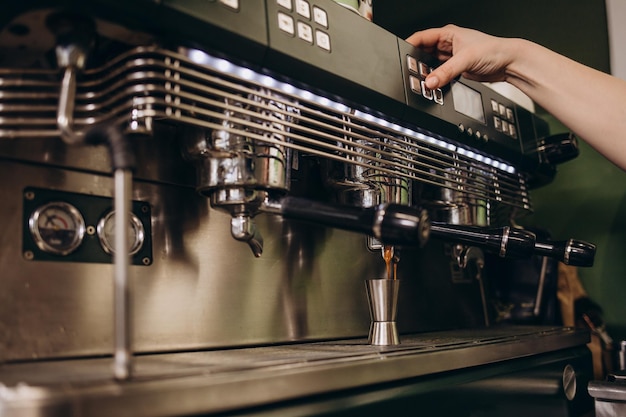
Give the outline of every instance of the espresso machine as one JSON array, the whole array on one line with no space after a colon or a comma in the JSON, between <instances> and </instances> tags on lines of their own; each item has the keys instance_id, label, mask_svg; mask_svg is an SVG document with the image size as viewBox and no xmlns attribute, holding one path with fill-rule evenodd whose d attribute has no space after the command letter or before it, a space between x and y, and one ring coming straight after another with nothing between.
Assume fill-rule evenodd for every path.
<instances>
[{"instance_id":1,"label":"espresso machine","mask_svg":"<svg viewBox=\"0 0 626 417\"><path fill-rule=\"evenodd\" d=\"M497 300L484 273L491 255L503 261L543 256L581 267L592 265L595 245L574 239L550 241L518 226L517 219L532 211L531 189L549 185L561 163L578 155L576 137L552 133L543 119L485 85L460 78L444 89L430 90L422 82L438 61L332 0L62 0L27 0L0 6L0 189L5 203L0 206L0 414L4 416L195 415L361 415L371 413L437 412L441 415L509 415L513 411L582 416L593 407L585 386L592 373L587 332L555 325L507 325L498 321Z\"/></svg>"}]
</instances>

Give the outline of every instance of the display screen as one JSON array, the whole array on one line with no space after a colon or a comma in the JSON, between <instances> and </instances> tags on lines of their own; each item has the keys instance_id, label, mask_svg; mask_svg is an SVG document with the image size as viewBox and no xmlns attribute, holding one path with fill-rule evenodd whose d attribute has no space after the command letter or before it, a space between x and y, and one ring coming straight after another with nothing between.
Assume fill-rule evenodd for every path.
<instances>
[{"instance_id":1,"label":"display screen","mask_svg":"<svg viewBox=\"0 0 626 417\"><path fill-rule=\"evenodd\" d=\"M453 94L454 109L458 112L482 123L485 123L485 115L482 103L482 98L480 93L459 82L454 82L451 86L452 96Z\"/></svg>"}]
</instances>

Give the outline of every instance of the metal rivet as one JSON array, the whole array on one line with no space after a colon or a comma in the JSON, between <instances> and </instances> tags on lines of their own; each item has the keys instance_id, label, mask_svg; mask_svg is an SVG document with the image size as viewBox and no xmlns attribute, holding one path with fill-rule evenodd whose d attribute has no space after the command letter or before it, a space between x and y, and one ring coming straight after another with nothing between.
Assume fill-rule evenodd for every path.
<instances>
[{"instance_id":1,"label":"metal rivet","mask_svg":"<svg viewBox=\"0 0 626 417\"><path fill-rule=\"evenodd\" d=\"M28 200L33 200L35 197L35 193L31 191L29 191L25 193L25 198Z\"/></svg>"},{"instance_id":2,"label":"metal rivet","mask_svg":"<svg viewBox=\"0 0 626 417\"><path fill-rule=\"evenodd\" d=\"M147 257L145 257L142 259L142 263L145 265L150 265L151 263L151 259Z\"/></svg>"},{"instance_id":3,"label":"metal rivet","mask_svg":"<svg viewBox=\"0 0 626 417\"><path fill-rule=\"evenodd\" d=\"M90 235L94 235L96 232L96 228L94 226L90 225L91 226L87 226L86 231L87 234Z\"/></svg>"},{"instance_id":4,"label":"metal rivet","mask_svg":"<svg viewBox=\"0 0 626 417\"><path fill-rule=\"evenodd\" d=\"M33 260L34 258L34 253L31 251L25 251L23 255L26 260Z\"/></svg>"}]
</instances>

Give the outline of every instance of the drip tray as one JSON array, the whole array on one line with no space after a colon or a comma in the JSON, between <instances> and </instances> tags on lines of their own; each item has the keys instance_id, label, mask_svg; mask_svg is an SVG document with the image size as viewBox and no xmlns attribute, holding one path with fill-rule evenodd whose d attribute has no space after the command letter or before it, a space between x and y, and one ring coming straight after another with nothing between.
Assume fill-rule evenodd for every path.
<instances>
[{"instance_id":1,"label":"drip tray","mask_svg":"<svg viewBox=\"0 0 626 417\"><path fill-rule=\"evenodd\" d=\"M587 332L564 328L516 327L477 329L409 335L401 335L401 345L389 347L369 346L366 339L356 339L181 353L135 355L131 380L120 382L113 380L113 363L111 358L44 361L0 365L0 413L4 416L47 415L124 416L148 416L208 413L239 409L320 394L384 383L501 362L584 345L590 340Z\"/></svg>"}]
</instances>

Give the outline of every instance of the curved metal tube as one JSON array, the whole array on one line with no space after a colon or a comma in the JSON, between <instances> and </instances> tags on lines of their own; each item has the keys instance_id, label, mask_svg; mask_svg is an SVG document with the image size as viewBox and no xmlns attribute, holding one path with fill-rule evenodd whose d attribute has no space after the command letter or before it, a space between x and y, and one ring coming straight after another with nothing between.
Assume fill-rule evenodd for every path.
<instances>
[{"instance_id":1,"label":"curved metal tube","mask_svg":"<svg viewBox=\"0 0 626 417\"><path fill-rule=\"evenodd\" d=\"M64 75L62 80L57 113L57 125L59 129L61 137L66 144L77 144L82 142L82 135L73 131L73 117L75 104L77 69L75 66L69 66L65 68Z\"/></svg>"}]
</instances>

